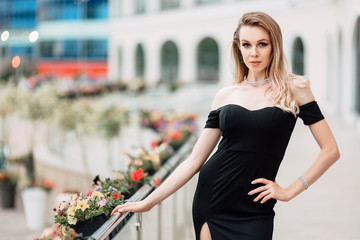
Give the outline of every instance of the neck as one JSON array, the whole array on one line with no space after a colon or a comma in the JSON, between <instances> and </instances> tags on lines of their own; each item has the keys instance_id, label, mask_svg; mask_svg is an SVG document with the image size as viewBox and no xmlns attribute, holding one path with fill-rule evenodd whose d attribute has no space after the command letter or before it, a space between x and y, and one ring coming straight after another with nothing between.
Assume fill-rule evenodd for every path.
<instances>
[{"instance_id":1,"label":"neck","mask_svg":"<svg viewBox=\"0 0 360 240\"><path fill-rule=\"evenodd\" d=\"M260 73L255 73L249 72L247 76L246 77L247 81L254 82L261 81L267 78L265 73L264 72Z\"/></svg>"}]
</instances>

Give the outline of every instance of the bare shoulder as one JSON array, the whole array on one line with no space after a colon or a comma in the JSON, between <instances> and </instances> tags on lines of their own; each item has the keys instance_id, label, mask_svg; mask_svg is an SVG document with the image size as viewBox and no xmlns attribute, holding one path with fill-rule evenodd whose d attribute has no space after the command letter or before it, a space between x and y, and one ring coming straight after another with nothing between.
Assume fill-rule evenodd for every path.
<instances>
[{"instance_id":1,"label":"bare shoulder","mask_svg":"<svg viewBox=\"0 0 360 240\"><path fill-rule=\"evenodd\" d=\"M314 97L310 87L310 83L309 79L303 76L295 75L291 75L290 78L290 89L292 92L298 105L300 106L309 102L314 101Z\"/></svg>"},{"instance_id":2,"label":"bare shoulder","mask_svg":"<svg viewBox=\"0 0 360 240\"><path fill-rule=\"evenodd\" d=\"M229 96L234 89L234 85L230 85L225 87L224 87L219 90L216 94L213 101L211 108L213 110L217 109L224 105L224 103L226 103L227 96Z\"/></svg>"}]
</instances>

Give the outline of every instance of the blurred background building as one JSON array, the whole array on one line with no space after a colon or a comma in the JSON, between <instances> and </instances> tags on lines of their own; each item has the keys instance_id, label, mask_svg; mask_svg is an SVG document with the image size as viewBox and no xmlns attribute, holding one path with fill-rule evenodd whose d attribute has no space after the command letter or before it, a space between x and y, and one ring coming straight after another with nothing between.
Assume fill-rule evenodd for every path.
<instances>
[{"instance_id":1,"label":"blurred background building","mask_svg":"<svg viewBox=\"0 0 360 240\"><path fill-rule=\"evenodd\" d=\"M348 122L357 124L360 112L360 74L357 67L360 60L359 18L360 2L356 0L275 0L271 1L221 0L90 0L2 0L0 4L1 62L0 77L5 79L11 76L10 59L16 55L21 55L23 64L21 71L27 76L33 75L53 77L70 77L75 79L83 75L93 79L105 79L111 81L142 81L151 86L163 82L207 83L224 85L232 82L231 45L232 35L240 16L247 11L258 10L267 12L278 21L283 30L285 51L294 72L308 76L312 82L316 98L326 104L327 110L340 115Z\"/></svg>"}]
</instances>

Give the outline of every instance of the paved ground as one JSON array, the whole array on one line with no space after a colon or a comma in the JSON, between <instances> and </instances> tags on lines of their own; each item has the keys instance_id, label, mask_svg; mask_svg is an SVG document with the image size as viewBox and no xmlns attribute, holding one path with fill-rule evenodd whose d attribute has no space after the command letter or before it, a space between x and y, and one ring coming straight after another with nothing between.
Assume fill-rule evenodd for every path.
<instances>
[{"instance_id":1,"label":"paved ground","mask_svg":"<svg viewBox=\"0 0 360 240\"><path fill-rule=\"evenodd\" d=\"M342 154L341 158L321 179L295 199L287 203L279 202L276 207L276 214L274 240L360 240L360 193L359 189L360 183L360 176L359 172L360 166L360 132L353 127L345 125L339 118L327 115L327 119L337 139ZM318 148L309 130L298 121L283 162L280 168L277 181L281 186L286 186L302 174L315 158L318 152ZM28 240L39 236L41 231L31 231L27 230L21 199L17 198L16 210L6 210L0 209L0 240ZM208 96L194 98L198 89L190 89L185 96L163 101L167 96L159 97L163 103L179 108L184 107L196 112L200 115L199 121L202 125L207 113L211 102L209 96L213 96L214 89L210 87ZM154 104L155 96L148 96L149 100L147 104ZM189 97L193 100L189 103ZM48 222L52 221L50 216ZM147 97L142 97L142 101Z\"/></svg>"}]
</instances>

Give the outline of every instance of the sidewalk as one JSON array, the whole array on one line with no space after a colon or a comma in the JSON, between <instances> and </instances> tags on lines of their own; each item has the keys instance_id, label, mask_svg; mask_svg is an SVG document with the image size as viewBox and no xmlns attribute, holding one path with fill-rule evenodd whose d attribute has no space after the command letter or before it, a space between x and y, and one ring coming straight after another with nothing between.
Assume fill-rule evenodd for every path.
<instances>
[{"instance_id":1,"label":"sidewalk","mask_svg":"<svg viewBox=\"0 0 360 240\"><path fill-rule=\"evenodd\" d=\"M340 160L320 179L306 191L288 203L278 202L275 209L276 213L275 221L274 240L360 240L360 207L359 203L360 197L360 175L358 171L360 167L360 132L351 126L347 126L337 117L329 116L325 114L328 122L338 142L342 156ZM281 186L287 186L305 171L309 167L319 151L318 147L308 128L299 119L282 164L279 170L277 181ZM18 198L16 210L4 210L0 208L0 240L30 240L40 236L41 231L31 231L27 230L21 199ZM199 114L199 127L202 128L212 101L208 96L193 98L195 90L191 90L184 96L164 101L166 96L160 97L160 102L176 108L185 109ZM147 96L150 100L144 103L151 105L155 103L154 96ZM143 102L146 97L142 97L138 102ZM198 90L199 92L206 91L205 89ZM52 219L48 219L50 224Z\"/></svg>"}]
</instances>

